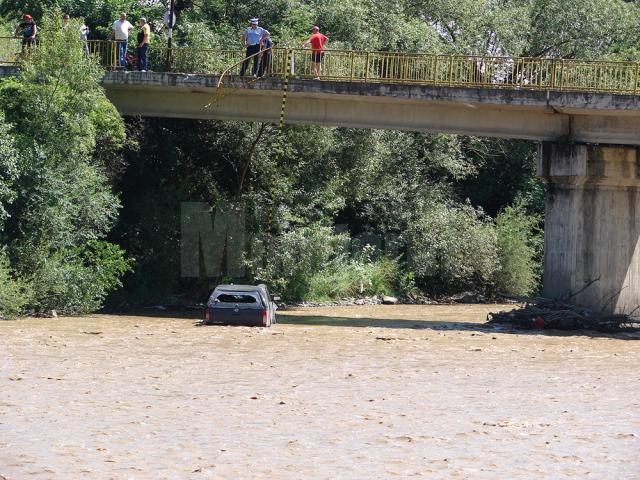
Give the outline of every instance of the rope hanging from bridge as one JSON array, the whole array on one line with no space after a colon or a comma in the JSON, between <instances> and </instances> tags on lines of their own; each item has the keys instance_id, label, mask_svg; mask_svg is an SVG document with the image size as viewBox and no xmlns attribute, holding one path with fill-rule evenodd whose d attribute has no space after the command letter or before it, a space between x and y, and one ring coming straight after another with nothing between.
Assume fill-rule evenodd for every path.
<instances>
[{"instance_id":1,"label":"rope hanging from bridge","mask_svg":"<svg viewBox=\"0 0 640 480\"><path fill-rule=\"evenodd\" d=\"M276 152L278 158L282 154L283 148L283 142L285 118L287 96L289 88L289 81L291 70L291 55L286 55L286 63L285 70L283 78L283 89L281 105L281 110L278 131L278 146Z\"/></svg>"},{"instance_id":2,"label":"rope hanging from bridge","mask_svg":"<svg viewBox=\"0 0 640 480\"><path fill-rule=\"evenodd\" d=\"M250 62L251 60L263 55L263 51L262 51L245 58L238 62L235 63L223 71L216 85L216 92L214 97L210 103L204 106L206 109L215 107L225 97L234 93L241 89L238 87L229 89L224 87L224 81L231 71L239 65L245 62ZM261 76L252 78L248 83L250 85L266 77L264 74Z\"/></svg>"},{"instance_id":3,"label":"rope hanging from bridge","mask_svg":"<svg viewBox=\"0 0 640 480\"><path fill-rule=\"evenodd\" d=\"M286 54L285 68L282 77L283 81L281 107L278 128L277 141L274 149L276 155L276 159L280 157L284 149L283 144L287 97L289 89L289 82L291 74L292 64L292 54ZM224 83L230 72L239 65L245 62L249 62L256 57L263 54L262 51L245 58L239 62L234 63L231 67L227 68L221 75L217 83L216 92L211 102L206 105L205 108L215 108L224 98L242 89L241 87L229 88L225 88ZM249 85L265 78L265 74L255 78L248 82Z\"/></svg>"}]
</instances>

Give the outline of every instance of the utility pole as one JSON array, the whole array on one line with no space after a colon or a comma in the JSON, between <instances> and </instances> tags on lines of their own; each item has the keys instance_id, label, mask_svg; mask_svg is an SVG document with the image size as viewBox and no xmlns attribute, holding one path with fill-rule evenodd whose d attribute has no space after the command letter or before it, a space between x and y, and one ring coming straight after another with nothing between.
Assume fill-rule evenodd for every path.
<instances>
[{"instance_id":1,"label":"utility pole","mask_svg":"<svg viewBox=\"0 0 640 480\"><path fill-rule=\"evenodd\" d=\"M170 71L172 66L172 38L174 22L174 0L170 0L170 6L168 24L168 41L167 64L167 70Z\"/></svg>"}]
</instances>

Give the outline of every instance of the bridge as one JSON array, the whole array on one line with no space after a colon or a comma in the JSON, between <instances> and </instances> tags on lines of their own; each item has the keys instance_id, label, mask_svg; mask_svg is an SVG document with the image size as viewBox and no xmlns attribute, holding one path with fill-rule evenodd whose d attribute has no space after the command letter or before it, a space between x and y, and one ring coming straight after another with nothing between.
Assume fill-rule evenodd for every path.
<instances>
[{"instance_id":1,"label":"bridge","mask_svg":"<svg viewBox=\"0 0 640 480\"><path fill-rule=\"evenodd\" d=\"M591 62L558 59L457 56L379 52L328 51L324 59L322 80L312 80L309 50L276 48L270 54L268 75L258 78L237 75L244 55L241 51L174 49L152 49L151 56L152 72L128 72L116 67L114 42L93 42L89 48L107 68L103 83L106 93L122 114L163 117L278 122L286 91L285 121L289 123L450 133L540 141L538 174L548 185L546 206L544 295L552 297L571 297L577 303L610 311L629 312L640 306L640 162L637 147L640 141L640 62Z\"/></svg>"}]
</instances>

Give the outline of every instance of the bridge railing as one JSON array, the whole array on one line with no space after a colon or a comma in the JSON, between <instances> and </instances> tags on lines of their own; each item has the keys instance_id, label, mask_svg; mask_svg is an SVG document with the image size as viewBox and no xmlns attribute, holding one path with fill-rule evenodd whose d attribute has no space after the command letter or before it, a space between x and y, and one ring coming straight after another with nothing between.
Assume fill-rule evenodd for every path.
<instances>
[{"instance_id":1,"label":"bridge railing","mask_svg":"<svg viewBox=\"0 0 640 480\"><path fill-rule=\"evenodd\" d=\"M389 53L385 52L361 52L328 50L322 60L322 78L333 80L469 87L551 90L594 91L617 93L637 93L640 82L640 62L592 62L543 58L519 58L503 57ZM289 52L294 62L293 75L304 78L313 76L310 51L293 49ZM281 73L280 61L274 66L274 72Z\"/></svg>"},{"instance_id":2,"label":"bridge railing","mask_svg":"<svg viewBox=\"0 0 640 480\"><path fill-rule=\"evenodd\" d=\"M105 68L112 69L119 68L119 51L118 46L119 42L113 41L107 41L91 40L87 42L87 49L90 54L96 57Z\"/></svg>"},{"instance_id":3,"label":"bridge railing","mask_svg":"<svg viewBox=\"0 0 640 480\"><path fill-rule=\"evenodd\" d=\"M542 58L518 58L493 56L412 54L385 52L366 52L342 50L327 50L323 58L321 78L328 80L375 83L390 83L463 87L599 92L626 94L640 94L640 62L583 61ZM173 61L171 71L186 73L201 73L220 74L230 66L235 65L229 75L239 75L244 52L225 50L200 50L183 48L173 50ZM288 64L292 77L307 78L314 77L311 52L307 49L272 48L268 72L275 76L282 76ZM155 54L163 59L157 64L162 68L167 55L166 49L156 49Z\"/></svg>"},{"instance_id":4,"label":"bridge railing","mask_svg":"<svg viewBox=\"0 0 640 480\"><path fill-rule=\"evenodd\" d=\"M544 58L518 58L491 56L421 54L417 53L371 52L343 50L327 50L323 58L321 79L367 83L380 83L516 89L598 92L625 94L640 94L640 62L585 61ZM155 71L169 71L183 73L221 74L233 66L228 75L240 74L244 52L239 50L181 48L168 49L153 44L150 50L150 68ZM288 65L292 76L302 78L314 77L311 51L307 49L272 48L269 62L268 75L283 76ZM118 44L113 41L88 41L88 50L105 67L111 69L123 68L118 61ZM14 64L20 61L21 38L0 37L0 64Z\"/></svg>"},{"instance_id":5,"label":"bridge railing","mask_svg":"<svg viewBox=\"0 0 640 480\"><path fill-rule=\"evenodd\" d=\"M95 56L99 60L100 64L107 68L118 68L118 42L112 41L107 41L91 40L87 42L87 50L90 54ZM0 65L14 65L20 62L23 53L26 53L22 46L22 39L14 37L0 37ZM37 47L37 45L26 47L30 50Z\"/></svg>"}]
</instances>

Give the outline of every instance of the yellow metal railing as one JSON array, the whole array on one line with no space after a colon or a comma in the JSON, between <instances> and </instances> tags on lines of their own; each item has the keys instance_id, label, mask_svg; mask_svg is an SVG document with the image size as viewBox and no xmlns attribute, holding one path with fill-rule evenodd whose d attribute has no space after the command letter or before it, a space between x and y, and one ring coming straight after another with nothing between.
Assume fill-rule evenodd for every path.
<instances>
[{"instance_id":1,"label":"yellow metal railing","mask_svg":"<svg viewBox=\"0 0 640 480\"><path fill-rule=\"evenodd\" d=\"M328 80L356 82L517 89L596 92L626 94L640 94L640 62L585 61L544 58L518 58L487 56L419 54L415 53L369 52L341 50L328 50L323 57L321 78ZM227 50L180 48L169 49L153 45L149 50L150 69L156 71L169 71L183 73L195 73L236 75L240 73L244 52L240 50ZM291 77L306 78L313 77L310 49L299 49L273 48L270 57L268 75L282 76L288 64ZM124 68L119 65L117 43L112 41L90 41L87 46L91 54L96 56L105 68ZM12 64L19 61L21 46L20 39L0 37L0 64ZM134 54L134 45L130 45L130 51Z\"/></svg>"},{"instance_id":2,"label":"yellow metal railing","mask_svg":"<svg viewBox=\"0 0 640 480\"><path fill-rule=\"evenodd\" d=\"M94 41L92 40L87 42L86 51L90 54L97 57L102 65L108 68L118 68L118 42L112 41ZM14 65L20 62L24 49L38 48L36 46L22 47L22 38L8 37L0 37L0 65Z\"/></svg>"},{"instance_id":3,"label":"yellow metal railing","mask_svg":"<svg viewBox=\"0 0 640 480\"><path fill-rule=\"evenodd\" d=\"M119 55L118 42L114 41L97 41L91 40L87 42L87 49L90 54L98 58L100 62L100 64L109 69L119 68Z\"/></svg>"}]
</instances>

